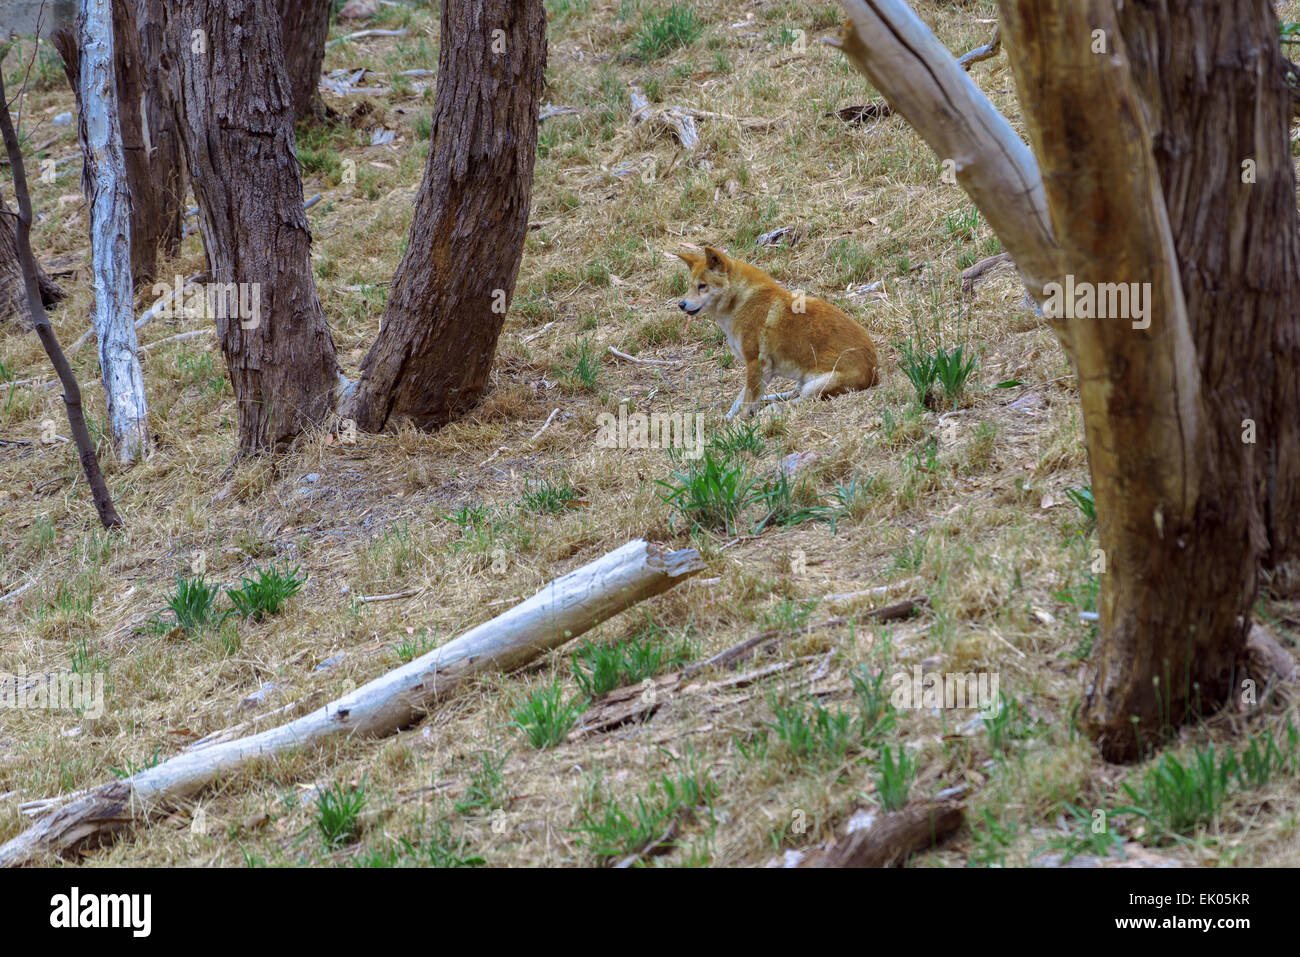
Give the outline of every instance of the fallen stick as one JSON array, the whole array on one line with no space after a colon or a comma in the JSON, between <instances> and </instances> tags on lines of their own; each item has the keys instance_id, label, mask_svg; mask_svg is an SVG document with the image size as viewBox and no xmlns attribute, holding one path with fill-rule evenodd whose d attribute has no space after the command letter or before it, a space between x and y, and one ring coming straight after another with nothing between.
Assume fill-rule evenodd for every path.
<instances>
[{"instance_id":1,"label":"fallen stick","mask_svg":"<svg viewBox=\"0 0 1300 957\"><path fill-rule=\"evenodd\" d=\"M213 328L208 328L178 334L141 346L141 351L148 350L160 345L175 342L182 341L215 334L216 330Z\"/></svg>"},{"instance_id":2,"label":"fallen stick","mask_svg":"<svg viewBox=\"0 0 1300 957\"><path fill-rule=\"evenodd\" d=\"M799 863L798 867L865 868L886 867L904 861L909 854L936 845L961 826L964 816L962 805L957 800L944 802L912 804L898 811L883 814L868 826L853 832L826 849L809 854Z\"/></svg>"},{"instance_id":3,"label":"fallen stick","mask_svg":"<svg viewBox=\"0 0 1300 957\"><path fill-rule=\"evenodd\" d=\"M248 729L264 723L271 718L296 710L308 704L313 698L318 697L319 692L314 692L304 698L295 700L236 725L210 734L183 747L182 751L195 751L219 743L235 739Z\"/></svg>"},{"instance_id":4,"label":"fallen stick","mask_svg":"<svg viewBox=\"0 0 1300 957\"><path fill-rule=\"evenodd\" d=\"M682 671L682 679L688 678L707 668L732 664L752 657L761 645L787 636L792 637L807 634L813 631L845 624L857 619L873 619L879 621L888 621L909 617L928 604L928 597L921 596L877 608L851 616L838 616L791 631L775 629L753 636L703 661L690 665Z\"/></svg>"},{"instance_id":5,"label":"fallen stick","mask_svg":"<svg viewBox=\"0 0 1300 957\"><path fill-rule=\"evenodd\" d=\"M623 360L637 364L660 365L669 365L674 366L681 365L681 362L677 360L664 360L644 359L638 358L620 351L611 345L608 350L611 354Z\"/></svg>"},{"instance_id":6,"label":"fallen stick","mask_svg":"<svg viewBox=\"0 0 1300 957\"><path fill-rule=\"evenodd\" d=\"M40 577L37 575L24 584L0 598L0 605L4 603L18 597L34 585Z\"/></svg>"},{"instance_id":7,"label":"fallen stick","mask_svg":"<svg viewBox=\"0 0 1300 957\"><path fill-rule=\"evenodd\" d=\"M21 866L46 855L65 853L147 818L160 802L189 798L220 777L239 772L257 761L344 736L385 736L419 721L469 679L488 672L512 672L638 602L668 590L705 567L695 549L667 552L642 540L636 540L552 582L528 600L442 646L301 718L250 736L181 753L130 778L104 785L39 821L0 848L0 866Z\"/></svg>"},{"instance_id":8,"label":"fallen stick","mask_svg":"<svg viewBox=\"0 0 1300 957\"><path fill-rule=\"evenodd\" d=\"M887 102L877 101L871 103L846 107L826 113L825 117L837 117L848 124L861 125L870 120L877 120L892 116L893 110Z\"/></svg>"},{"instance_id":9,"label":"fallen stick","mask_svg":"<svg viewBox=\"0 0 1300 957\"><path fill-rule=\"evenodd\" d=\"M171 290L145 311L135 323L135 329L138 330L159 315L167 311L176 297L175 290ZM79 350L89 339L94 333L93 325L68 349L70 353ZM182 285L182 296L192 285L204 281L206 274L201 272L193 275L185 280Z\"/></svg>"},{"instance_id":10,"label":"fallen stick","mask_svg":"<svg viewBox=\"0 0 1300 957\"><path fill-rule=\"evenodd\" d=\"M961 274L962 294L969 296L973 291L975 282L991 269L1001 264L1008 263L1014 266L1014 262L1009 254L1004 252L980 261L965 270Z\"/></svg>"},{"instance_id":11,"label":"fallen stick","mask_svg":"<svg viewBox=\"0 0 1300 957\"><path fill-rule=\"evenodd\" d=\"M326 47L349 41L372 38L389 37L404 37L410 32L405 28L396 30L376 29L367 29L359 31L328 41Z\"/></svg>"},{"instance_id":12,"label":"fallen stick","mask_svg":"<svg viewBox=\"0 0 1300 957\"><path fill-rule=\"evenodd\" d=\"M545 432L561 409L557 407L550 414L541 428L530 437L530 442L535 441Z\"/></svg>"},{"instance_id":13,"label":"fallen stick","mask_svg":"<svg viewBox=\"0 0 1300 957\"><path fill-rule=\"evenodd\" d=\"M820 597L822 602L841 603L867 597L884 596L892 591L920 582L919 576L902 581L852 592L828 594Z\"/></svg>"},{"instance_id":14,"label":"fallen stick","mask_svg":"<svg viewBox=\"0 0 1300 957\"><path fill-rule=\"evenodd\" d=\"M372 596L360 596L354 599L358 604L372 603L406 598L411 597L419 593L419 589Z\"/></svg>"}]
</instances>

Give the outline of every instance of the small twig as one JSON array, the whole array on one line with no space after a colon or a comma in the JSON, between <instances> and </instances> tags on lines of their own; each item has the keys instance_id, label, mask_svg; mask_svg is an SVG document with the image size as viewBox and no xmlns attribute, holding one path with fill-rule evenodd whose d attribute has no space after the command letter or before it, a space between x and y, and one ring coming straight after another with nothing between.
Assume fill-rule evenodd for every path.
<instances>
[{"instance_id":1,"label":"small twig","mask_svg":"<svg viewBox=\"0 0 1300 957\"><path fill-rule=\"evenodd\" d=\"M968 71L972 64L995 57L1001 51L1000 22L995 28L993 38L988 44L975 48L957 59L957 63Z\"/></svg>"},{"instance_id":2,"label":"small twig","mask_svg":"<svg viewBox=\"0 0 1300 957\"><path fill-rule=\"evenodd\" d=\"M35 584L39 578L39 575L34 577L25 584L12 591L0 598L0 604L3 604L19 596Z\"/></svg>"},{"instance_id":3,"label":"small twig","mask_svg":"<svg viewBox=\"0 0 1300 957\"><path fill-rule=\"evenodd\" d=\"M40 816L48 812L88 793L90 789L82 789L77 791L62 795L23 802L18 805L20 811L24 816L33 817Z\"/></svg>"},{"instance_id":4,"label":"small twig","mask_svg":"<svg viewBox=\"0 0 1300 957\"><path fill-rule=\"evenodd\" d=\"M916 583L920 580L919 576L902 581L858 591L842 593L835 593L822 596L821 600L825 602L839 603L863 597L874 596L882 596L890 592Z\"/></svg>"},{"instance_id":5,"label":"small twig","mask_svg":"<svg viewBox=\"0 0 1300 957\"><path fill-rule=\"evenodd\" d=\"M544 106L540 109L538 119L539 123L545 120L556 116L569 115L579 115L581 111L576 107L552 105L549 104Z\"/></svg>"},{"instance_id":6,"label":"small twig","mask_svg":"<svg viewBox=\"0 0 1300 957\"><path fill-rule=\"evenodd\" d=\"M558 320L555 320L547 323L531 335L524 337L522 341L525 343L529 343L543 334L552 327L557 324Z\"/></svg>"},{"instance_id":7,"label":"small twig","mask_svg":"<svg viewBox=\"0 0 1300 957\"><path fill-rule=\"evenodd\" d=\"M531 437L530 442L536 441L547 429L560 411L560 410L557 406L550 414L542 427L535 433Z\"/></svg>"},{"instance_id":8,"label":"small twig","mask_svg":"<svg viewBox=\"0 0 1300 957\"><path fill-rule=\"evenodd\" d=\"M615 869L624 869L629 868L639 861L648 856L652 856L667 850L666 845L677 835L679 828L679 821L675 818L661 836L652 840L637 852L623 859L614 865Z\"/></svg>"},{"instance_id":9,"label":"small twig","mask_svg":"<svg viewBox=\"0 0 1300 957\"><path fill-rule=\"evenodd\" d=\"M681 365L680 360L665 360L643 359L632 356L621 351L612 346L608 346L608 351L615 356L626 361L638 364L659 365L667 365L674 366Z\"/></svg>"},{"instance_id":10,"label":"small twig","mask_svg":"<svg viewBox=\"0 0 1300 957\"><path fill-rule=\"evenodd\" d=\"M373 596L360 596L354 599L356 603L361 604L386 601L407 598L419 594L419 589L415 589L396 593L385 594Z\"/></svg>"},{"instance_id":11,"label":"small twig","mask_svg":"<svg viewBox=\"0 0 1300 957\"><path fill-rule=\"evenodd\" d=\"M327 42L327 47L340 43L356 40L381 37L404 37L410 32L404 28L396 30L372 29L361 30Z\"/></svg>"},{"instance_id":12,"label":"small twig","mask_svg":"<svg viewBox=\"0 0 1300 957\"><path fill-rule=\"evenodd\" d=\"M183 333L162 339L148 344L141 347L141 351L147 350L163 344L192 339L204 336L215 334L215 329L207 328Z\"/></svg>"}]
</instances>

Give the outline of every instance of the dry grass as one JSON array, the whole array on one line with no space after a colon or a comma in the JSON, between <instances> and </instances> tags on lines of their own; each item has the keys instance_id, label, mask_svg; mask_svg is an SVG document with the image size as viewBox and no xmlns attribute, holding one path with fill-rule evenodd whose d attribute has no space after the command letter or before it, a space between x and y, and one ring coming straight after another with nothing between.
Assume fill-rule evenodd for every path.
<instances>
[{"instance_id":1,"label":"dry grass","mask_svg":"<svg viewBox=\"0 0 1300 957\"><path fill-rule=\"evenodd\" d=\"M877 802L877 744L906 747L919 766L914 795L963 784L970 788L970 826L918 865L1023 864L1062 837L1065 806L1115 807L1126 771L1103 765L1074 728L1090 628L1076 613L1087 602L1092 534L1063 492L1088 483L1077 399L1067 362L1010 271L997 271L963 304L958 272L1000 247L958 189L941 185L936 160L900 118L855 128L826 113L874 97L834 51L816 42L840 19L836 5L783 2L698 4L703 34L650 63L629 58L638 31L665 3L552 0L547 102L582 111L543 122L526 256L487 398L472 415L434 435L310 436L282 458L231 464L236 414L219 351L202 340L159 346L144 359L158 452L129 472L106 466L127 530L100 532L71 448L38 441L45 420L67 434L58 390L0 384L0 440L0 471L0 596L34 579L0 619L0 672L61 670L82 650L107 671L107 712L96 721L67 712L10 712L0 733L0 840L23 829L18 802L74 791L285 703L327 700L481 621L557 576L638 535L700 549L710 570L691 584L610 621L587 638L607 645L635 637L702 658L760 631L867 610L868 599L818 599L893 584L892 597L927 595L930 609L908 621L827 628L782 641L775 662L809 659L757 684L669 698L650 722L537 752L511 724L513 709L558 678L565 698L577 694L568 648L520 674L490 679L401 736L294 754L224 782L200 797L207 828L193 829L194 805L85 858L91 864L339 863L481 857L494 866L595 863L576 824L680 774L706 787L712 810L684 815L679 845L656 864L752 865L825 838L858 806ZM665 252L684 242L721 244L787 283L833 299L866 325L882 350L886 379L871 392L763 413L761 454L738 454L752 472L771 478L783 456L812 451L804 502L830 505L837 484L859 483L836 521L767 527L760 535L692 532L658 492L675 467L665 452L597 449L595 416L628 400L638 411L703 412L711 439L740 384L717 329L677 314L682 268ZM425 155L429 93L402 81L392 95L331 100L343 123L304 135L305 192L326 194L311 214L319 291L349 375L376 332L386 288L402 252ZM884 738L839 753L802 750L771 730L778 716L816 696L831 712L855 711L850 674L861 665L905 671L923 663L927 671L992 671L1022 710L1005 750L965 712L904 711ZM1216 818L1160 853L1186 862L1297 864L1295 766L1288 779L1232 795ZM257 624L232 620L189 637L146 629L202 552L208 580L232 585L260 565L301 566L309 581L285 613ZM82 334L88 313L86 217L72 162L36 191L38 254L82 262L53 321L65 344ZM980 360L957 412L919 409L893 344L914 335L975 351ZM436 27L425 10L386 9L412 36L331 47L326 69L368 67L381 73L436 66ZM686 157L665 133L628 125L629 82L658 102L777 121L770 130L705 118L700 152ZM1299 721L1294 697L1276 697L1250 715L1225 715L1183 732L1176 754L1208 741L1239 747L1247 734ZM327 850L315 832L314 788L335 784L367 790L358 842ZM949 48L960 51L986 41L993 3L917 4ZM48 126L71 97L55 83L28 99L33 142L58 134L49 156L71 155L76 134ZM3 333L0 376L48 378L35 337ZM584 504L554 514L520 507L540 481L568 482ZM974 67L975 79L1008 115L1017 115L1005 57ZM75 357L93 424L105 421L93 348ZM166 274L198 272L203 254L194 235ZM784 225L797 228L796 245L757 248L755 236ZM199 318L147 326L147 343L204 324ZM1297 623L1288 604L1261 605L1287 636ZM574 370L582 343L600 361L592 382ZM486 509L466 531L446 516L466 506ZM393 147L367 146L378 123L398 131ZM403 591L411 598L358 606L353 597ZM617 362L606 347L679 365ZM877 281L878 292L850 297L847 286ZM356 161L357 184L343 182L343 159ZM274 684L260 703L239 704L265 683ZM806 54L790 43L804 29Z\"/></svg>"}]
</instances>

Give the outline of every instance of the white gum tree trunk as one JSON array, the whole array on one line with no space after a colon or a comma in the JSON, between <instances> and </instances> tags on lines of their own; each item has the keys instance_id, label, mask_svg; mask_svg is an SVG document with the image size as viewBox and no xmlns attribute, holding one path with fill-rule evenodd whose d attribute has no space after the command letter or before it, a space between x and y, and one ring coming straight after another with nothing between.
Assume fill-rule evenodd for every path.
<instances>
[{"instance_id":1,"label":"white gum tree trunk","mask_svg":"<svg viewBox=\"0 0 1300 957\"><path fill-rule=\"evenodd\" d=\"M82 107L81 128L85 158L85 188L91 213L92 268L95 299L93 318L106 397L112 445L120 463L132 463L148 454L147 403L135 331L130 239L130 199L121 137L114 68L114 43L111 0L81 0L77 29L80 58L79 94Z\"/></svg>"}]
</instances>

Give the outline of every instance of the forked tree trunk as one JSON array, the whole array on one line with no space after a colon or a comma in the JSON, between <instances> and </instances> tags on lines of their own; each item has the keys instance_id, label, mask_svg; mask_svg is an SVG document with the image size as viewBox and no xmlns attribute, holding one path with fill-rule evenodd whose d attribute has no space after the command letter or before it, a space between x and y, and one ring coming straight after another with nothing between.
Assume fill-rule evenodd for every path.
<instances>
[{"instance_id":1,"label":"forked tree trunk","mask_svg":"<svg viewBox=\"0 0 1300 957\"><path fill-rule=\"evenodd\" d=\"M31 329L31 321L28 309L24 277L17 247L16 222L14 215L0 198L0 322L6 321L16 323L21 329ZM44 307L50 308L64 298L65 294L38 266L38 283L40 296Z\"/></svg>"},{"instance_id":2,"label":"forked tree trunk","mask_svg":"<svg viewBox=\"0 0 1300 957\"><path fill-rule=\"evenodd\" d=\"M442 5L439 68L429 156L414 215L407 251L397 271L379 335L362 364L362 375L340 412L364 431L378 431L403 418L424 429L440 427L472 406L483 392L508 304L516 281L527 224L535 154L539 102L546 58L546 26L543 0L447 0Z\"/></svg>"},{"instance_id":3,"label":"forked tree trunk","mask_svg":"<svg viewBox=\"0 0 1300 957\"><path fill-rule=\"evenodd\" d=\"M934 115L960 100L964 88L924 27L901 0L843 0L852 20L844 50L956 169L958 176L1016 259L1031 291L1044 302L1044 278L1092 285L1134 283L1149 289L1149 316L1059 319L1056 324L1078 370L1103 557L1101 625L1083 719L1106 757L1124 760L1138 757L1173 726L1228 699L1250 620L1260 566L1295 557L1300 434L1294 413L1300 387L1300 327L1291 313L1300 291L1300 246L1276 20L1268 0L1235 0L1221 4L1175 0L1133 0L1117 15L1115 0L1001 0L1002 18L1028 130L1042 173L997 155L1002 118L959 126ZM1009 199L990 184L1023 182L1020 198ZM1040 230L1037 195L1045 197L1051 227ZM1003 167L1002 177L970 177L983 164Z\"/></svg>"},{"instance_id":4,"label":"forked tree trunk","mask_svg":"<svg viewBox=\"0 0 1300 957\"><path fill-rule=\"evenodd\" d=\"M292 92L293 111L297 121L322 116L326 110L318 94L332 5L331 0L276 0L281 26L281 33L288 77Z\"/></svg>"},{"instance_id":5,"label":"forked tree trunk","mask_svg":"<svg viewBox=\"0 0 1300 957\"><path fill-rule=\"evenodd\" d=\"M335 350L313 280L309 259L311 240L294 149L293 116L277 18L270 0L182 0L168 15L168 45L178 98L178 120L189 179L198 199L201 232L210 262L210 300L238 406L239 449L242 454L281 447L305 430L322 423L332 406L339 375Z\"/></svg>"}]
</instances>

